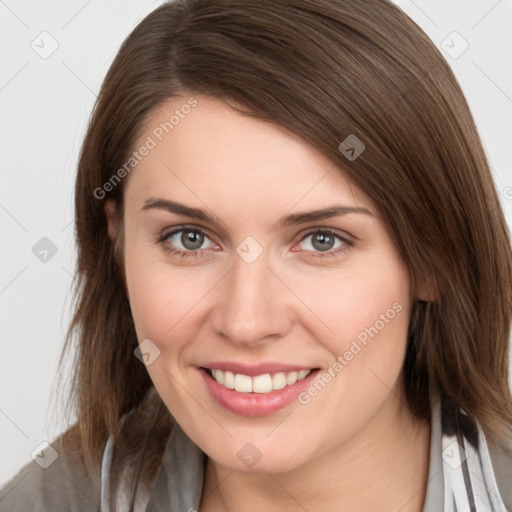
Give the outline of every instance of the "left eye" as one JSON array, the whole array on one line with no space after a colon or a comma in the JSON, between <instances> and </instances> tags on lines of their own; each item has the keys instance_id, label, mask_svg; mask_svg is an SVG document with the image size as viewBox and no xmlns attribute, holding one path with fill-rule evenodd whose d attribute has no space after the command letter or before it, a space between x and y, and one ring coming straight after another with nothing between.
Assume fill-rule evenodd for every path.
<instances>
[{"instance_id":1,"label":"left eye","mask_svg":"<svg viewBox=\"0 0 512 512\"><path fill-rule=\"evenodd\" d=\"M351 242L336 234L331 231L317 230L318 231L311 232L307 234L301 239L301 243L305 243L305 250L316 252L332 252L337 253L340 248L351 245Z\"/></svg>"},{"instance_id":2,"label":"left eye","mask_svg":"<svg viewBox=\"0 0 512 512\"><path fill-rule=\"evenodd\" d=\"M183 229L176 230L164 236L162 240L169 241L174 246L178 246L177 252L194 251L200 250L205 240L209 240L209 239L204 232L198 229ZM209 247L214 246L213 242ZM180 248L180 242L183 248Z\"/></svg>"}]
</instances>

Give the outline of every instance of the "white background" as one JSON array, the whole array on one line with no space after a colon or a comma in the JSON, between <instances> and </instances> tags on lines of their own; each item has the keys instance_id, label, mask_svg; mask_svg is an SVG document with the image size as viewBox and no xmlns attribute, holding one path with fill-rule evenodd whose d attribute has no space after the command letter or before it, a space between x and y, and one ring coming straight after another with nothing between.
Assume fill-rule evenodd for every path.
<instances>
[{"instance_id":1,"label":"white background","mask_svg":"<svg viewBox=\"0 0 512 512\"><path fill-rule=\"evenodd\" d=\"M0 41L3 49L0 70L0 138L2 142L0 202L0 311L1 317L0 392L0 485L5 482L23 465L30 461L30 454L41 441L51 441L69 426L52 415L52 394L57 365L70 315L70 290L75 262L75 248L73 236L73 185L80 143L101 82L122 41L142 18L162 2L153 0L68 1L0 0ZM512 2L508 0L396 0L397 4L420 25L444 54L462 85L474 114L492 167L508 220L512 226L512 69L509 61L512 54ZM50 238L58 252L44 264L33 254L32 247L43 237ZM470 45L456 60L444 52L446 45L453 46L451 53L460 50L462 41L451 33L457 31ZM50 48L52 37L58 44L56 51L45 60L30 45ZM46 31L52 36L39 36Z\"/></svg>"}]
</instances>

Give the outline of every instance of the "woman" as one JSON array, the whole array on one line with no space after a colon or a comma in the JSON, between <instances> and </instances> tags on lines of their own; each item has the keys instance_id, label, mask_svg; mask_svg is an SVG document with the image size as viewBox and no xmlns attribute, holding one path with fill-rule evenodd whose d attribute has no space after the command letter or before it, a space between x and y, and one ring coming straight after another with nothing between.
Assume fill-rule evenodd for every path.
<instances>
[{"instance_id":1,"label":"woman","mask_svg":"<svg viewBox=\"0 0 512 512\"><path fill-rule=\"evenodd\" d=\"M144 19L123 44L104 81L82 148L76 183L76 231L78 247L78 300L66 347L77 341L76 369L71 398L76 398L78 422L51 445L60 456L46 469L28 465L3 489L0 510L30 510L34 499L41 510L245 510L512 511L512 404L508 380L508 345L511 315L511 251L507 226L470 110L451 70L432 43L413 22L394 5L382 0L177 1L161 6Z\"/></svg>"}]
</instances>

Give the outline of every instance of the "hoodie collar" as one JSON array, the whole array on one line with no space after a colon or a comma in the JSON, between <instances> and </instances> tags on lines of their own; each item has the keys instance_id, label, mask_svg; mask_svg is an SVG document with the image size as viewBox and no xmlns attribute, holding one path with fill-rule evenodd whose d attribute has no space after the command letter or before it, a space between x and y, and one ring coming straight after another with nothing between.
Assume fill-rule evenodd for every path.
<instances>
[{"instance_id":1,"label":"hoodie collar","mask_svg":"<svg viewBox=\"0 0 512 512\"><path fill-rule=\"evenodd\" d=\"M432 404L430 458L425 502L422 512L471 512L483 510L493 512L507 512L498 488L486 440L479 424L473 424L463 411L438 400ZM161 464L151 488L142 487L137 491L134 512L197 512L201 498L207 459L206 454L193 442L176 421L168 439ZM114 453L114 440L111 434L107 441L102 461L101 476L101 512L112 512L128 509L128 492L131 477L130 468L124 468L119 488L111 496L111 472ZM119 431L128 416L131 411L121 418Z\"/></svg>"}]
</instances>

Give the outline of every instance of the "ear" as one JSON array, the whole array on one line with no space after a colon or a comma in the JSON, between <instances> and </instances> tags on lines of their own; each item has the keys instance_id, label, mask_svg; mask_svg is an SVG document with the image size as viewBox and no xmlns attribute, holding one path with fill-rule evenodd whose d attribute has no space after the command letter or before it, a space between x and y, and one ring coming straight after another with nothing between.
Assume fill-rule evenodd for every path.
<instances>
[{"instance_id":1,"label":"ear","mask_svg":"<svg viewBox=\"0 0 512 512\"><path fill-rule=\"evenodd\" d=\"M104 210L106 215L108 226L108 234L113 243L115 254L115 261L119 268L122 279L127 297L128 297L128 292L123 258L118 252L123 244L122 237L123 233L119 228L119 218L116 204L114 200L107 200L104 206Z\"/></svg>"},{"instance_id":2,"label":"ear","mask_svg":"<svg viewBox=\"0 0 512 512\"><path fill-rule=\"evenodd\" d=\"M116 205L114 201L110 199L105 202L104 210L106 214L108 225L108 233L111 240L115 240L117 236L118 228L116 213Z\"/></svg>"}]
</instances>

